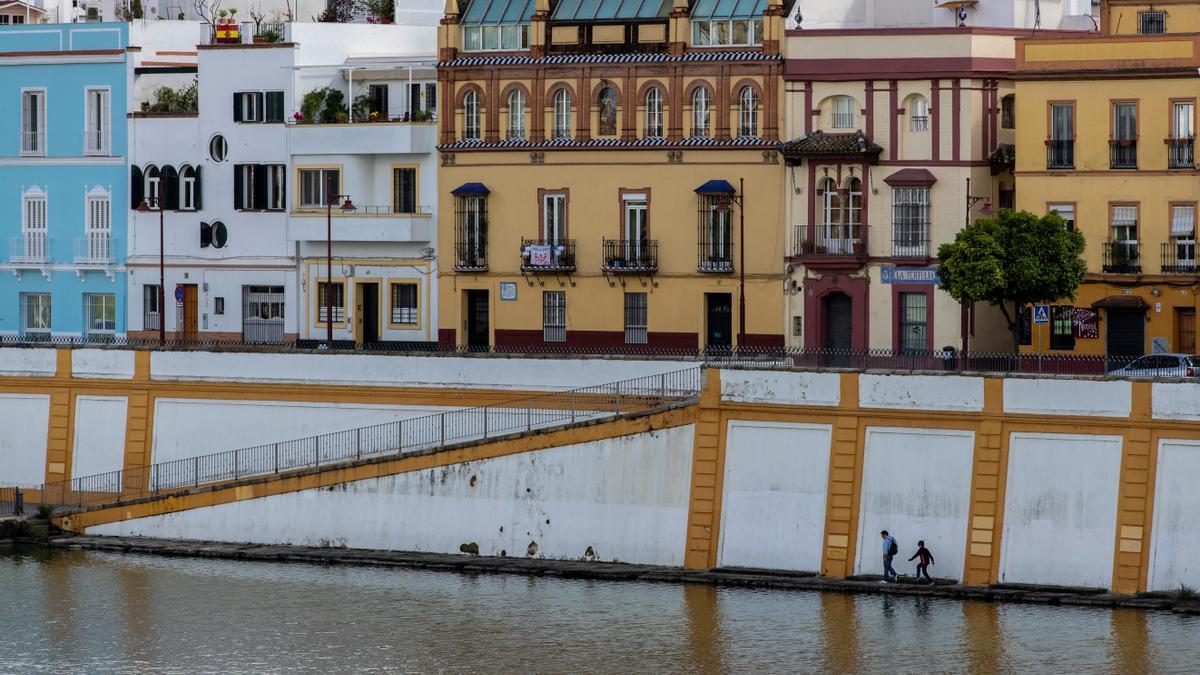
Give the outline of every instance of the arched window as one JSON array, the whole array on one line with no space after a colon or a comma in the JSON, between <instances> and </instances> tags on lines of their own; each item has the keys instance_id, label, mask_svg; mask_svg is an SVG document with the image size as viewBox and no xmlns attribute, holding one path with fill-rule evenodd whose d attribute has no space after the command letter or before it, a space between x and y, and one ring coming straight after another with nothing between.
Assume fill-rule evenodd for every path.
<instances>
[{"instance_id":1,"label":"arched window","mask_svg":"<svg viewBox=\"0 0 1200 675\"><path fill-rule=\"evenodd\" d=\"M710 95L707 89L703 87L698 87L694 92L692 96L692 128L691 135L694 137L708 137L710 134L710 114L711 100Z\"/></svg>"},{"instance_id":2,"label":"arched window","mask_svg":"<svg viewBox=\"0 0 1200 675\"><path fill-rule=\"evenodd\" d=\"M525 110L526 104L524 92L519 89L514 89L510 94L508 98L508 139L525 139Z\"/></svg>"},{"instance_id":3,"label":"arched window","mask_svg":"<svg viewBox=\"0 0 1200 675\"><path fill-rule=\"evenodd\" d=\"M465 94L463 100L464 118L463 139L480 139L480 106L478 93L473 90Z\"/></svg>"},{"instance_id":4,"label":"arched window","mask_svg":"<svg viewBox=\"0 0 1200 675\"><path fill-rule=\"evenodd\" d=\"M196 210L196 178L195 169L189 165L183 165L179 172L179 206L181 210Z\"/></svg>"},{"instance_id":5,"label":"arched window","mask_svg":"<svg viewBox=\"0 0 1200 675\"><path fill-rule=\"evenodd\" d=\"M600 91L598 98L598 117L599 125L598 135L616 135L617 131L617 119L618 99L615 92L612 88L606 87Z\"/></svg>"},{"instance_id":6,"label":"arched window","mask_svg":"<svg viewBox=\"0 0 1200 675\"><path fill-rule=\"evenodd\" d=\"M911 132L925 132L929 131L929 108L928 101L923 97L918 96L911 99L909 106L909 119Z\"/></svg>"},{"instance_id":7,"label":"arched window","mask_svg":"<svg viewBox=\"0 0 1200 675\"><path fill-rule=\"evenodd\" d=\"M1001 128L1008 129L1015 129L1015 95L1009 94L1001 98Z\"/></svg>"},{"instance_id":8,"label":"arched window","mask_svg":"<svg viewBox=\"0 0 1200 675\"><path fill-rule=\"evenodd\" d=\"M741 91L739 97L739 120L738 137L753 137L758 136L758 94L749 86L744 86Z\"/></svg>"},{"instance_id":9,"label":"arched window","mask_svg":"<svg viewBox=\"0 0 1200 675\"><path fill-rule=\"evenodd\" d=\"M156 209L161 207L160 199L161 195L160 189L161 179L161 174L158 167L152 164L147 166L144 172L144 178L145 184L144 193L144 198L151 207Z\"/></svg>"},{"instance_id":10,"label":"arched window","mask_svg":"<svg viewBox=\"0 0 1200 675\"><path fill-rule=\"evenodd\" d=\"M646 94L645 103L645 137L654 138L661 137L663 132L663 104L662 93L660 89L656 87L652 87Z\"/></svg>"},{"instance_id":11,"label":"arched window","mask_svg":"<svg viewBox=\"0 0 1200 675\"><path fill-rule=\"evenodd\" d=\"M564 88L557 91L554 98L554 114L553 137L557 139L565 139L571 137L571 94Z\"/></svg>"},{"instance_id":12,"label":"arched window","mask_svg":"<svg viewBox=\"0 0 1200 675\"><path fill-rule=\"evenodd\" d=\"M854 128L854 99L849 96L838 96L834 98L832 116L832 127L838 129L850 129Z\"/></svg>"}]
</instances>

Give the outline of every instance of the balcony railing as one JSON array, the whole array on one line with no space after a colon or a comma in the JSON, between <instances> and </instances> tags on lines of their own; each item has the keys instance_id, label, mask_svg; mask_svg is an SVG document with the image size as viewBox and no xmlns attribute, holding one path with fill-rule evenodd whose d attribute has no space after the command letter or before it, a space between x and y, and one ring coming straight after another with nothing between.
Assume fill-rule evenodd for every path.
<instances>
[{"instance_id":1,"label":"balcony railing","mask_svg":"<svg viewBox=\"0 0 1200 675\"><path fill-rule=\"evenodd\" d=\"M1103 256L1103 271L1107 273L1141 273L1140 243L1133 241L1115 241L1109 240L1104 242L1102 246Z\"/></svg>"},{"instance_id":2,"label":"balcony railing","mask_svg":"<svg viewBox=\"0 0 1200 675\"><path fill-rule=\"evenodd\" d=\"M712 273L725 273L734 271L733 256L733 247L731 242L725 241L712 241L710 242L700 242L698 250L698 271Z\"/></svg>"},{"instance_id":3,"label":"balcony railing","mask_svg":"<svg viewBox=\"0 0 1200 675\"><path fill-rule=\"evenodd\" d=\"M110 129L106 121L104 124L99 127L87 126L84 131L85 137L84 155L88 156L109 156L111 152L109 138L110 140Z\"/></svg>"},{"instance_id":4,"label":"balcony railing","mask_svg":"<svg viewBox=\"0 0 1200 675\"><path fill-rule=\"evenodd\" d=\"M832 118L833 128L840 129L849 129L853 128L854 121L854 116L852 112L850 113L833 113Z\"/></svg>"},{"instance_id":5,"label":"balcony railing","mask_svg":"<svg viewBox=\"0 0 1200 675\"><path fill-rule=\"evenodd\" d=\"M1137 140L1114 140L1110 142L1110 169L1137 169Z\"/></svg>"},{"instance_id":6,"label":"balcony railing","mask_svg":"<svg viewBox=\"0 0 1200 675\"><path fill-rule=\"evenodd\" d=\"M926 115L915 115L911 117L911 121L910 132L927 132L929 129L929 124L930 118Z\"/></svg>"},{"instance_id":7,"label":"balcony railing","mask_svg":"<svg viewBox=\"0 0 1200 675\"><path fill-rule=\"evenodd\" d=\"M44 233L28 233L19 237L10 238L10 251L9 262L18 265L43 265L49 262L50 240Z\"/></svg>"},{"instance_id":8,"label":"balcony railing","mask_svg":"<svg viewBox=\"0 0 1200 675\"><path fill-rule=\"evenodd\" d=\"M575 247L575 239L522 239L520 249L522 271L568 272L576 270Z\"/></svg>"},{"instance_id":9,"label":"balcony railing","mask_svg":"<svg viewBox=\"0 0 1200 675\"><path fill-rule=\"evenodd\" d=\"M861 257L865 255L865 243L862 238L862 226L858 224L849 225L816 226L814 235L810 238L806 227L798 227L796 233L795 256L805 256Z\"/></svg>"},{"instance_id":10,"label":"balcony railing","mask_svg":"<svg viewBox=\"0 0 1200 675\"><path fill-rule=\"evenodd\" d=\"M603 239L603 270L616 273L652 273L658 271L658 240L617 240Z\"/></svg>"},{"instance_id":11,"label":"balcony railing","mask_svg":"<svg viewBox=\"0 0 1200 675\"><path fill-rule=\"evenodd\" d=\"M1074 139L1054 139L1046 142L1047 148L1047 169L1074 169Z\"/></svg>"},{"instance_id":12,"label":"balcony railing","mask_svg":"<svg viewBox=\"0 0 1200 675\"><path fill-rule=\"evenodd\" d=\"M106 233L93 233L81 238L74 239L74 262L78 265L109 266L115 264L115 257L113 253L113 244L111 236Z\"/></svg>"},{"instance_id":13,"label":"balcony railing","mask_svg":"<svg viewBox=\"0 0 1200 675\"><path fill-rule=\"evenodd\" d=\"M1197 271L1195 255L1195 239L1176 239L1161 245L1161 271L1165 273L1186 274L1195 274Z\"/></svg>"},{"instance_id":14,"label":"balcony railing","mask_svg":"<svg viewBox=\"0 0 1200 675\"><path fill-rule=\"evenodd\" d=\"M455 244L455 260L454 269L460 271L487 271L488 267L486 242L460 242Z\"/></svg>"},{"instance_id":15,"label":"balcony railing","mask_svg":"<svg viewBox=\"0 0 1200 675\"><path fill-rule=\"evenodd\" d=\"M914 235L898 236L893 236L893 256L899 258L928 258L930 254L930 242L926 233L919 233Z\"/></svg>"},{"instance_id":16,"label":"balcony railing","mask_svg":"<svg viewBox=\"0 0 1200 675\"><path fill-rule=\"evenodd\" d=\"M21 131L21 155L37 157L46 156L46 135L44 131Z\"/></svg>"},{"instance_id":17,"label":"balcony railing","mask_svg":"<svg viewBox=\"0 0 1200 675\"><path fill-rule=\"evenodd\" d=\"M365 205L355 204L353 210L343 211L335 205L332 210L331 215L335 218L362 216L426 216L432 213L431 207L427 205L415 205L409 210L404 210L395 205ZM295 213L309 215L316 213L325 214L327 207L319 205L304 205Z\"/></svg>"},{"instance_id":18,"label":"balcony railing","mask_svg":"<svg viewBox=\"0 0 1200 675\"><path fill-rule=\"evenodd\" d=\"M1194 148L1194 139L1186 138L1188 139L1168 139L1168 167L1172 169L1190 169L1195 167Z\"/></svg>"}]
</instances>

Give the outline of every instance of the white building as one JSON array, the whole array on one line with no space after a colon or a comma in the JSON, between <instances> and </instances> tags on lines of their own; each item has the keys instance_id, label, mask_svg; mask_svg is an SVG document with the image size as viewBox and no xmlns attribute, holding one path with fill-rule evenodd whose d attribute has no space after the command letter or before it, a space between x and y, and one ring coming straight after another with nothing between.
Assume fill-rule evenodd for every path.
<instances>
[{"instance_id":1,"label":"white building","mask_svg":"<svg viewBox=\"0 0 1200 675\"><path fill-rule=\"evenodd\" d=\"M1092 29L1093 25L1086 17L1099 15L1099 0L986 0L982 2L958 0L797 0L787 28L851 30L926 27L952 27L957 26L1062 29Z\"/></svg>"}]
</instances>

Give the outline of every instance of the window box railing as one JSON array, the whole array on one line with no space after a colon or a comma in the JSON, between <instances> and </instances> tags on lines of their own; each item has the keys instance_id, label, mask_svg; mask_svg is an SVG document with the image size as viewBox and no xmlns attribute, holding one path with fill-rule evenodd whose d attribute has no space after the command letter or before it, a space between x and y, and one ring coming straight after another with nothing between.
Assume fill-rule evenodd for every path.
<instances>
[{"instance_id":1,"label":"window box railing","mask_svg":"<svg viewBox=\"0 0 1200 675\"><path fill-rule=\"evenodd\" d=\"M34 157L42 157L47 155L46 146L46 135L44 131L21 131L21 156Z\"/></svg>"},{"instance_id":2,"label":"window box railing","mask_svg":"<svg viewBox=\"0 0 1200 675\"><path fill-rule=\"evenodd\" d=\"M455 260L454 269L460 271L488 271L487 247L485 242L460 242L455 244Z\"/></svg>"},{"instance_id":3,"label":"window box railing","mask_svg":"<svg viewBox=\"0 0 1200 675\"><path fill-rule=\"evenodd\" d=\"M727 273L734 271L733 256L733 247L731 242L700 242L698 252L698 271L709 273Z\"/></svg>"},{"instance_id":4,"label":"window box railing","mask_svg":"<svg viewBox=\"0 0 1200 675\"><path fill-rule=\"evenodd\" d=\"M1047 151L1047 169L1074 169L1074 139L1052 139L1046 141Z\"/></svg>"},{"instance_id":5,"label":"window box railing","mask_svg":"<svg viewBox=\"0 0 1200 675\"><path fill-rule=\"evenodd\" d=\"M898 236L893 236L893 257L902 258L928 258L930 254L930 242L927 234L919 233L914 235Z\"/></svg>"},{"instance_id":6,"label":"window box railing","mask_svg":"<svg viewBox=\"0 0 1200 675\"><path fill-rule=\"evenodd\" d=\"M576 270L575 249L575 239L522 239L520 249L522 271L568 272Z\"/></svg>"},{"instance_id":7,"label":"window box railing","mask_svg":"<svg viewBox=\"0 0 1200 675\"><path fill-rule=\"evenodd\" d=\"M851 129L854 125L854 117L853 113L833 113L832 120L833 128L838 129Z\"/></svg>"},{"instance_id":8,"label":"window box railing","mask_svg":"<svg viewBox=\"0 0 1200 675\"><path fill-rule=\"evenodd\" d=\"M796 241L794 255L803 257L814 256L854 257L859 259L865 255L866 247L862 237L862 225L817 226L814 235L810 238L806 227L798 227L796 233Z\"/></svg>"},{"instance_id":9,"label":"window box railing","mask_svg":"<svg viewBox=\"0 0 1200 675\"><path fill-rule=\"evenodd\" d=\"M1195 167L1194 148L1194 139L1189 138L1183 139L1167 139L1168 151L1168 167L1172 169L1190 169Z\"/></svg>"},{"instance_id":10,"label":"window box railing","mask_svg":"<svg viewBox=\"0 0 1200 675\"><path fill-rule=\"evenodd\" d=\"M74 239L74 264L81 265L109 266L115 264L115 257L113 253L113 242L111 236L106 234L90 234L84 237Z\"/></svg>"},{"instance_id":11,"label":"window box railing","mask_svg":"<svg viewBox=\"0 0 1200 675\"><path fill-rule=\"evenodd\" d=\"M10 238L10 251L9 262L18 265L44 265L50 261L50 239L41 233L36 234L28 233L22 236Z\"/></svg>"},{"instance_id":12,"label":"window box railing","mask_svg":"<svg viewBox=\"0 0 1200 675\"><path fill-rule=\"evenodd\" d=\"M1161 244L1161 269L1162 273L1186 274L1195 274L1197 270L1195 255L1195 240L1174 239L1173 241Z\"/></svg>"},{"instance_id":13,"label":"window box railing","mask_svg":"<svg viewBox=\"0 0 1200 675\"><path fill-rule=\"evenodd\" d=\"M1110 140L1110 169L1137 169L1137 140Z\"/></svg>"},{"instance_id":14,"label":"window box railing","mask_svg":"<svg viewBox=\"0 0 1200 675\"><path fill-rule=\"evenodd\" d=\"M607 272L622 273L650 273L658 271L658 240L617 240L603 239L603 262L602 269Z\"/></svg>"},{"instance_id":15,"label":"window box railing","mask_svg":"<svg viewBox=\"0 0 1200 675\"><path fill-rule=\"evenodd\" d=\"M1141 273L1140 248L1140 243L1132 241L1117 241L1109 240L1104 242L1102 246L1103 258L1103 271L1107 273Z\"/></svg>"}]
</instances>

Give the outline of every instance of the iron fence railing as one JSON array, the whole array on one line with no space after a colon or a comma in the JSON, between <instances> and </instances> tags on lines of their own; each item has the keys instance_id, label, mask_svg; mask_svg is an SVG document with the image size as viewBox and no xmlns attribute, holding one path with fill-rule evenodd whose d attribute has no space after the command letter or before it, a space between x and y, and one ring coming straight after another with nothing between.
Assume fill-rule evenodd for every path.
<instances>
[{"instance_id":1,"label":"iron fence railing","mask_svg":"<svg viewBox=\"0 0 1200 675\"><path fill-rule=\"evenodd\" d=\"M522 271L574 271L576 267L576 243L574 239L522 239L520 245L521 267Z\"/></svg>"},{"instance_id":2,"label":"iron fence railing","mask_svg":"<svg viewBox=\"0 0 1200 675\"><path fill-rule=\"evenodd\" d=\"M1115 169L1137 169L1137 140L1120 140L1110 142L1110 168Z\"/></svg>"},{"instance_id":3,"label":"iron fence railing","mask_svg":"<svg viewBox=\"0 0 1200 675\"><path fill-rule=\"evenodd\" d=\"M694 367L566 391L532 395L493 405L454 410L414 418L176 460L42 485L39 502L72 509L166 494L205 485L324 466L335 463L410 454L450 444L628 414L646 413L697 399L701 386L701 367Z\"/></svg>"},{"instance_id":4,"label":"iron fence railing","mask_svg":"<svg viewBox=\"0 0 1200 675\"><path fill-rule=\"evenodd\" d=\"M4 516L23 515L23 506L22 502L23 494L21 488L14 486L0 486L0 516Z\"/></svg>"},{"instance_id":5,"label":"iron fence railing","mask_svg":"<svg viewBox=\"0 0 1200 675\"><path fill-rule=\"evenodd\" d=\"M1168 168L1175 169L1187 169L1194 168L1195 164L1194 149L1194 139L1188 138L1181 139L1168 139Z\"/></svg>"},{"instance_id":6,"label":"iron fence railing","mask_svg":"<svg viewBox=\"0 0 1200 675\"><path fill-rule=\"evenodd\" d=\"M1161 243L1161 271L1165 274L1193 274L1197 273L1196 256L1196 243L1194 239L1175 238L1170 242Z\"/></svg>"},{"instance_id":7,"label":"iron fence railing","mask_svg":"<svg viewBox=\"0 0 1200 675\"><path fill-rule=\"evenodd\" d=\"M1102 245L1102 270L1107 273L1140 273L1142 268L1140 255L1141 251L1140 243L1135 241L1122 241L1106 240Z\"/></svg>"},{"instance_id":8,"label":"iron fence railing","mask_svg":"<svg viewBox=\"0 0 1200 675\"><path fill-rule=\"evenodd\" d=\"M794 256L841 256L864 257L866 250L861 223L848 223L846 224L816 225L810 238L808 228L800 225L795 228L796 240Z\"/></svg>"},{"instance_id":9,"label":"iron fence railing","mask_svg":"<svg viewBox=\"0 0 1200 675\"><path fill-rule=\"evenodd\" d=\"M658 241L637 239L631 240L622 240L602 239L603 259L602 270L610 272L650 273L658 270Z\"/></svg>"},{"instance_id":10,"label":"iron fence railing","mask_svg":"<svg viewBox=\"0 0 1200 675\"><path fill-rule=\"evenodd\" d=\"M1075 144L1073 139L1055 139L1046 142L1047 154L1047 169L1070 169L1074 168L1074 154Z\"/></svg>"}]
</instances>

